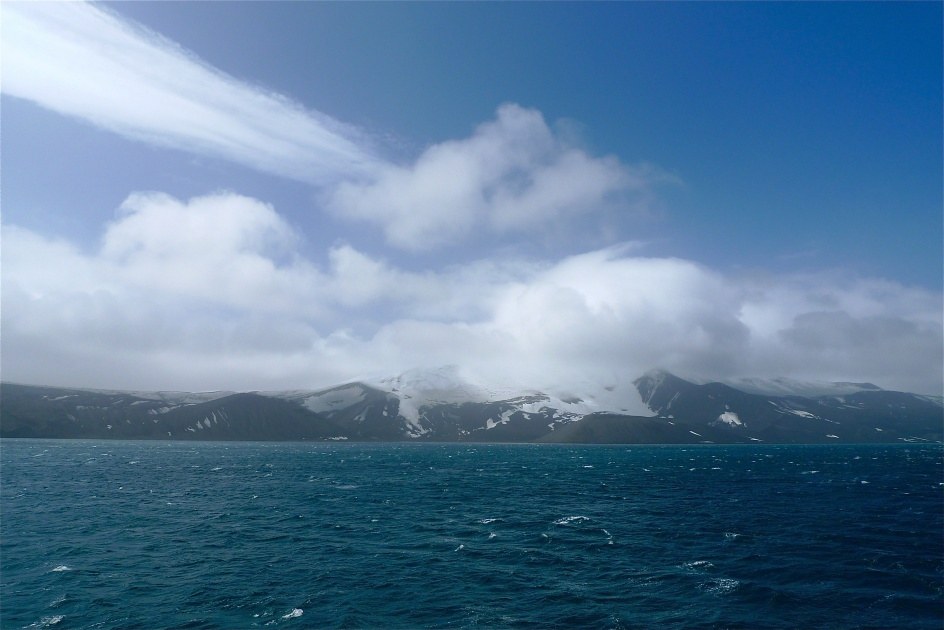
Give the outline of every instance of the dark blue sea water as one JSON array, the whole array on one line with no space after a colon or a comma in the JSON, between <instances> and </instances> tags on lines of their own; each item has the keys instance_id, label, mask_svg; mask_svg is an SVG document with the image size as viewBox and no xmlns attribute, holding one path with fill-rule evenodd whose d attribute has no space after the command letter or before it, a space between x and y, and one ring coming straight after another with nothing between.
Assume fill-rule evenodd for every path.
<instances>
[{"instance_id":1,"label":"dark blue sea water","mask_svg":"<svg viewBox=\"0 0 944 630\"><path fill-rule=\"evenodd\" d=\"M333 628L941 628L944 617L944 515L940 446L739 446L661 447L186 443L5 440L0 445L0 552L0 624L4 628Z\"/></svg>"}]
</instances>

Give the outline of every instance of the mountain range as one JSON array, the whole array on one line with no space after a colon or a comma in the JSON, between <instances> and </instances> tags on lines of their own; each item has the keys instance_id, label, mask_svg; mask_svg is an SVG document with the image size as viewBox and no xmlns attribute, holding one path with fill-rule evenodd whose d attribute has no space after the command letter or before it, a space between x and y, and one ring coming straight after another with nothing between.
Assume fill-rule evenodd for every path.
<instances>
[{"instance_id":1,"label":"mountain range","mask_svg":"<svg viewBox=\"0 0 944 630\"><path fill-rule=\"evenodd\" d=\"M649 371L631 383L592 384L566 390L487 387L470 379L453 366L432 370L414 370L392 378L366 379L325 389L269 392L142 392L77 389L0 383L0 437L189 440L428 441L675 444L686 443L793 443L940 442L944 439L944 408L940 397L884 390L870 383L805 383L783 379L696 383L660 370Z\"/></svg>"}]
</instances>

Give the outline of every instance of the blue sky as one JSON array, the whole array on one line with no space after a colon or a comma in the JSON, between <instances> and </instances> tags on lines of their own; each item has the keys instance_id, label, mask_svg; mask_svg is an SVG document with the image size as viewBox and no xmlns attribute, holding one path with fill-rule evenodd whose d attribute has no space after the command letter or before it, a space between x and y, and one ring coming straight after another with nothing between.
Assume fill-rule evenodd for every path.
<instances>
[{"instance_id":1,"label":"blue sky","mask_svg":"<svg viewBox=\"0 0 944 630\"><path fill-rule=\"evenodd\" d=\"M104 387L251 388L318 386L372 372L396 372L423 364L459 364L471 371L544 383L578 378L629 379L654 366L705 379L778 374L801 379L872 380L883 386L934 392L941 389L942 184L941 4L559 3L154 3L63 6L4 5L2 98L4 379Z\"/></svg>"}]
</instances>

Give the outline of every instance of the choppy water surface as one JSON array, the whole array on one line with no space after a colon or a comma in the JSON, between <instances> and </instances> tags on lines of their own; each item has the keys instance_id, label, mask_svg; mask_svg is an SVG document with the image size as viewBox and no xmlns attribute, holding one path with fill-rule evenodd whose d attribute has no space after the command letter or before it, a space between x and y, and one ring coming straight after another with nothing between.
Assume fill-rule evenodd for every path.
<instances>
[{"instance_id":1,"label":"choppy water surface","mask_svg":"<svg viewBox=\"0 0 944 630\"><path fill-rule=\"evenodd\" d=\"M817 627L940 628L944 617L944 508L940 446L747 446L661 447L180 443L4 440L1 446L0 622L3 628L246 628L251 627L444 628Z\"/></svg>"}]
</instances>

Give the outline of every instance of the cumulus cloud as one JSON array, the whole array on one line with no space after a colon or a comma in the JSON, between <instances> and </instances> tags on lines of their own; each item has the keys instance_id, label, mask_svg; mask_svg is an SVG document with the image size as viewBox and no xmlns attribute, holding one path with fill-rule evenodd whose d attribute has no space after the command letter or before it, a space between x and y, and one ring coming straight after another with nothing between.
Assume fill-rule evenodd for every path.
<instances>
[{"instance_id":1,"label":"cumulus cloud","mask_svg":"<svg viewBox=\"0 0 944 630\"><path fill-rule=\"evenodd\" d=\"M370 175L379 163L358 130L310 110L282 96L239 80L207 65L176 44L101 7L79 2L10 2L3 5L3 92L38 104L54 111L81 119L133 139L229 160L261 171L301 181L322 184Z\"/></svg>"},{"instance_id":2,"label":"cumulus cloud","mask_svg":"<svg viewBox=\"0 0 944 630\"><path fill-rule=\"evenodd\" d=\"M135 140L228 160L259 171L317 185L325 206L341 216L368 222L383 230L389 243L404 250L423 250L449 244L480 230L500 234L564 224L568 219L608 209L627 211L646 207L655 183L671 178L650 167L627 166L613 156L594 157L565 138L569 135L554 132L538 111L510 104L499 107L495 119L479 126L469 138L434 144L410 164L395 164L378 156L366 134L316 111L309 110L286 97L225 74L168 39L99 6L86 3L21 3L4 4L2 92Z\"/></svg>"},{"instance_id":3,"label":"cumulus cloud","mask_svg":"<svg viewBox=\"0 0 944 630\"><path fill-rule=\"evenodd\" d=\"M656 366L692 377L786 376L800 379L872 381L883 387L940 394L944 361L941 294L891 282L833 274L733 276L684 259L640 256L632 247L614 247L556 260L501 259L426 272L409 271L341 243L331 249L320 266L300 254L299 235L270 205L228 192L182 201L157 193L131 195L114 221L104 227L101 246L91 253L15 226L3 226L2 281L3 378L14 381L104 387L200 389L224 388L243 389L325 386L360 376L394 374L410 368L457 364L487 382L548 387L578 382L625 383Z\"/></svg>"},{"instance_id":4,"label":"cumulus cloud","mask_svg":"<svg viewBox=\"0 0 944 630\"><path fill-rule=\"evenodd\" d=\"M362 375L392 374L416 367L458 364L484 381L546 387L585 381L623 383L656 366L699 379L780 376L811 380L862 380L886 387L941 394L943 355L941 294L886 281L827 273L757 277L726 274L684 259L642 256L625 245L558 259L500 258L417 272L339 242L318 262L303 255L303 238L273 207L259 200L224 192L183 201L157 192L130 195L92 252L11 224L2 226L2 377L9 381L117 388L240 389L326 386ZM10 3L3 4L3 92L136 140L228 160L250 168L318 186L324 205L338 215L375 225L397 248L416 251L453 244L474 235L530 234L550 226L573 226L591 216L645 209L657 184L673 179L654 169L629 165L612 156L594 156L548 125L539 111L507 103L467 138L431 145L410 163L397 164L378 158L360 131L211 67L176 44L99 6L82 3Z\"/></svg>"},{"instance_id":5,"label":"cumulus cloud","mask_svg":"<svg viewBox=\"0 0 944 630\"><path fill-rule=\"evenodd\" d=\"M652 169L626 166L613 156L594 157L555 134L538 111L507 103L498 109L495 120L481 124L469 138L444 142L427 148L411 166L386 165L375 180L343 182L327 196L327 205L341 215L368 221L381 227L390 243L406 250L421 250L448 244L478 228L500 233L525 229L612 207L628 207L642 202L656 181L667 178Z\"/></svg>"},{"instance_id":6,"label":"cumulus cloud","mask_svg":"<svg viewBox=\"0 0 944 630\"><path fill-rule=\"evenodd\" d=\"M187 204L163 194L134 194L120 208L120 217L105 230L98 262L113 271L111 277L122 284L174 297L184 296L231 307L261 311L294 311L317 302L316 296L322 282L315 268L295 253L296 234L271 206L243 196L225 193L191 199Z\"/></svg>"}]
</instances>

